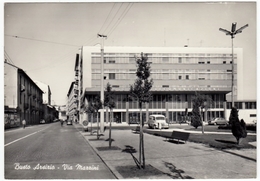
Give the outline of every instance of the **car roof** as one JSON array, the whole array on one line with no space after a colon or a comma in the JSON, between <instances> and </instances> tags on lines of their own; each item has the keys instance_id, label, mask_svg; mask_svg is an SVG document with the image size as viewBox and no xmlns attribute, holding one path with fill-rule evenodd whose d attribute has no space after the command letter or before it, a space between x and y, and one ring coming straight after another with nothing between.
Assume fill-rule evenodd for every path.
<instances>
[{"instance_id":1,"label":"car roof","mask_svg":"<svg viewBox=\"0 0 260 181\"><path fill-rule=\"evenodd\" d=\"M149 116L160 117L164 117L166 116L159 114L161 115L151 115Z\"/></svg>"}]
</instances>

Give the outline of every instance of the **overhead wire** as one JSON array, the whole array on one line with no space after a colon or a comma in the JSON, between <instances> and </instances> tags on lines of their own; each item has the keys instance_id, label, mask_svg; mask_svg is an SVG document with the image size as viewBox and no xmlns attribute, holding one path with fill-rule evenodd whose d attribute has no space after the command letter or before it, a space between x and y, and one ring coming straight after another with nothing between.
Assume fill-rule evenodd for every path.
<instances>
[{"instance_id":1,"label":"overhead wire","mask_svg":"<svg viewBox=\"0 0 260 181\"><path fill-rule=\"evenodd\" d=\"M12 35L7 35L7 34L4 36L9 36L15 38L25 39L29 40L42 42L56 44L68 46L78 47L79 48L82 46L89 44L95 40L98 38L96 36L92 36L85 42L87 43L83 43L81 46L77 45L68 44L57 42L43 40L30 38L18 36ZM119 17L118 19L113 25L110 30L108 34L111 35L112 33L116 28L128 12L131 8L133 4L132 2L131 7L129 3L123 12ZM110 21L108 25L106 27L104 31L105 32L112 23L116 17L122 7L123 3L122 2L120 6L117 10L113 17ZM106 19L101 27L99 32L102 30L112 12L112 11L114 8L116 3L114 3ZM27 71L33 71L47 68L54 65L52 64L50 64L50 65L29 70ZM60 59L64 60L63 57L64 57L71 53L71 52L72 51L68 52L63 56L59 58ZM56 62L53 64L60 64L58 60L53 61ZM68 59L66 62L69 61ZM74 51L76 50L71 50ZM10 57L9 59L11 60ZM63 62L64 64L64 61Z\"/></svg>"},{"instance_id":2,"label":"overhead wire","mask_svg":"<svg viewBox=\"0 0 260 181\"><path fill-rule=\"evenodd\" d=\"M108 33L108 35L109 37L121 22L124 18L128 12L132 7L134 3L129 3L127 7L125 9L121 16L120 16L118 20L110 30Z\"/></svg>"},{"instance_id":3,"label":"overhead wire","mask_svg":"<svg viewBox=\"0 0 260 181\"><path fill-rule=\"evenodd\" d=\"M5 49L4 52L6 55L7 61L9 58L10 63L14 64L14 63L11 59L7 52L6 51Z\"/></svg>"},{"instance_id":4,"label":"overhead wire","mask_svg":"<svg viewBox=\"0 0 260 181\"><path fill-rule=\"evenodd\" d=\"M117 11L114 15L113 17L104 31L104 33L105 33L107 29L113 21L121 8L123 4L122 2L121 4Z\"/></svg>"},{"instance_id":5,"label":"overhead wire","mask_svg":"<svg viewBox=\"0 0 260 181\"><path fill-rule=\"evenodd\" d=\"M114 3L110 11L103 24L98 32L99 33L100 33L107 21L110 16L111 13L116 3Z\"/></svg>"},{"instance_id":6,"label":"overhead wire","mask_svg":"<svg viewBox=\"0 0 260 181\"><path fill-rule=\"evenodd\" d=\"M62 43L49 41L36 39L32 38L23 37L19 36L10 35L6 35L4 36L9 36L15 38L23 39L36 41L48 43L57 44L61 45L70 46L79 47L79 45L75 45Z\"/></svg>"},{"instance_id":7,"label":"overhead wire","mask_svg":"<svg viewBox=\"0 0 260 181\"><path fill-rule=\"evenodd\" d=\"M15 67L17 67L11 59L7 52L6 52L6 50L3 51L5 52L5 57L7 58L5 60L8 60L6 61L8 63L7 61L11 62L9 64L14 65L12 66L13 69L17 69ZM14 67L15 66L15 67Z\"/></svg>"}]
</instances>

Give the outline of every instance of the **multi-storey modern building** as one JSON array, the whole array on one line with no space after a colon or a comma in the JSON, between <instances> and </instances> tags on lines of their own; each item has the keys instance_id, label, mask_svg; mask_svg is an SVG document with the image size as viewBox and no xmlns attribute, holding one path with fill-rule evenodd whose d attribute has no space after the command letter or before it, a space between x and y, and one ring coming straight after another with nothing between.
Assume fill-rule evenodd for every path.
<instances>
[{"instance_id":1,"label":"multi-storey modern building","mask_svg":"<svg viewBox=\"0 0 260 181\"><path fill-rule=\"evenodd\" d=\"M151 77L155 81L151 91L153 95L153 101L143 106L143 117L147 119L149 114L163 114L167 117L169 121L177 121L181 119L186 110L192 111L192 98L196 92L210 96L215 103L206 109L205 119L209 119L213 117L227 117L230 115L225 115L226 109L231 106L227 103L230 99L232 72L232 56L230 48L203 48L183 47L179 48L169 47L105 47L104 52L104 85L109 82L115 92L116 106L114 110L114 119L118 122L136 122L139 117L138 103L129 97L129 92L130 86L136 78L136 58L140 56L141 52L148 56L148 60L151 64ZM81 110L81 119L88 119L87 113L84 113L84 105L86 108L88 102L92 100L96 95L100 95L101 77L101 56L100 47L94 47L84 46L81 50L79 61L79 70L82 70L83 76L80 80L81 86L85 88L84 92L80 93L81 100L84 104L80 103ZM242 48L234 48L234 80L235 90L234 95L235 101L241 97L243 89L237 89L237 87L242 87L243 81L236 81L243 78L242 66L239 66L243 59Z\"/></svg>"}]
</instances>

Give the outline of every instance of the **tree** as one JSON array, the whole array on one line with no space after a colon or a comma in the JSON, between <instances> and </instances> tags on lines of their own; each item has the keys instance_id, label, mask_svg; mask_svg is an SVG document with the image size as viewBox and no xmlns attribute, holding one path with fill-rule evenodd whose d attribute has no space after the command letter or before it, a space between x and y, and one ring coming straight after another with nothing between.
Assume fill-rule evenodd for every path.
<instances>
[{"instance_id":1,"label":"tree","mask_svg":"<svg viewBox=\"0 0 260 181\"><path fill-rule=\"evenodd\" d=\"M105 93L104 106L109 108L110 109L110 113L109 124L110 122L109 131L109 148L111 148L111 142L112 144L111 135L111 130L112 114L113 108L115 108L115 103L113 94L115 93L112 91L112 87L108 82L107 84Z\"/></svg>"},{"instance_id":2,"label":"tree","mask_svg":"<svg viewBox=\"0 0 260 181\"><path fill-rule=\"evenodd\" d=\"M103 108L102 107L102 103L100 99L100 96L99 95L95 97L92 104L94 111L95 115L96 113L97 123L97 139L99 139L99 124L98 113L99 109Z\"/></svg>"},{"instance_id":3,"label":"tree","mask_svg":"<svg viewBox=\"0 0 260 181\"><path fill-rule=\"evenodd\" d=\"M230 116L229 119L229 123L231 126L232 133L235 138L236 138L237 142L238 146L240 142L241 137L242 138L245 138L247 136L246 125L246 124L242 118L240 122L239 119L238 112L237 108L233 107L231 110Z\"/></svg>"},{"instance_id":4,"label":"tree","mask_svg":"<svg viewBox=\"0 0 260 181\"><path fill-rule=\"evenodd\" d=\"M153 79L149 79L151 72L150 74L151 69L150 64L148 61L148 57L143 55L143 53L141 53L141 57L136 59L136 63L137 69L136 73L137 79L136 79L134 84L130 86L130 95L133 99L137 101L140 111L140 129L139 156L139 168L145 168L145 163L144 146L143 131L143 127L144 123L142 119L142 107L143 103L150 102L152 99L152 95L150 91L152 87L153 83Z\"/></svg>"},{"instance_id":5,"label":"tree","mask_svg":"<svg viewBox=\"0 0 260 181\"><path fill-rule=\"evenodd\" d=\"M94 115L95 114L95 110L92 102L91 101L87 104L89 105L86 107L86 112L91 115ZM92 127L93 119L91 119L91 136L92 134Z\"/></svg>"},{"instance_id":6,"label":"tree","mask_svg":"<svg viewBox=\"0 0 260 181\"><path fill-rule=\"evenodd\" d=\"M202 116L202 111L206 106L205 104L206 102L209 107L212 104L213 100L207 95L202 95L196 92L195 91L195 95L192 100L193 104L192 114L191 119L191 125L195 127L197 129L198 126L202 126L202 132L204 135L204 129L203 120L201 114Z\"/></svg>"}]
</instances>

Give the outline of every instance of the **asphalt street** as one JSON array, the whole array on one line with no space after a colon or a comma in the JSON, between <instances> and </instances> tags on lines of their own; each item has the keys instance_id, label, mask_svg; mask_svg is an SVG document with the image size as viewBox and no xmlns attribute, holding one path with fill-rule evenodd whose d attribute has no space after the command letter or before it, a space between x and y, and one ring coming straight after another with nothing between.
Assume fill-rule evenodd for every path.
<instances>
[{"instance_id":1,"label":"asphalt street","mask_svg":"<svg viewBox=\"0 0 260 181\"><path fill-rule=\"evenodd\" d=\"M5 175L5 179L116 179L113 174L101 159L95 152L89 144L82 136L74 126L68 125L61 127L60 123L51 123L53 124L40 125L23 128L21 128L5 131L5 141L4 146L5 156L4 154L5 162L5 170L4 168Z\"/></svg>"}]
</instances>

